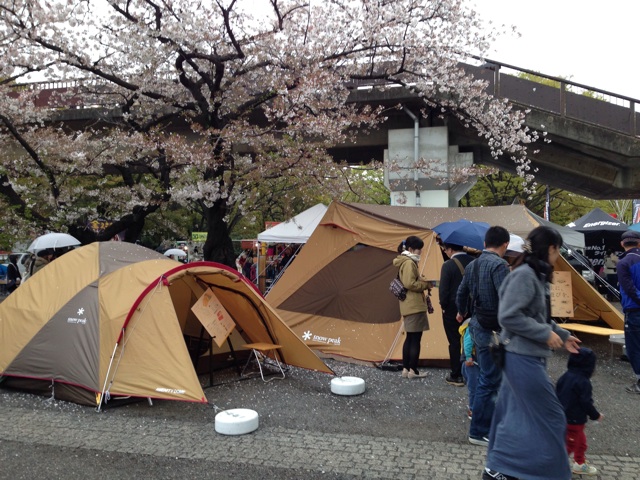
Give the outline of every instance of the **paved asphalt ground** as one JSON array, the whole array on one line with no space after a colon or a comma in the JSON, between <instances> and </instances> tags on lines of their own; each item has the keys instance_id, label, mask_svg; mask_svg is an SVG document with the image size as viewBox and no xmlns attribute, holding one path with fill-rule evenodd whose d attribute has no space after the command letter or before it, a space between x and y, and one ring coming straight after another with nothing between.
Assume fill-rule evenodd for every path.
<instances>
[{"instance_id":1,"label":"paved asphalt ground","mask_svg":"<svg viewBox=\"0 0 640 480\"><path fill-rule=\"evenodd\" d=\"M260 378L239 380L235 369L215 373L216 386L205 389L210 405L163 401L134 403L104 411L0 388L0 479L82 479L123 478L150 479L397 479L480 479L486 449L467 444L466 389L445 384L446 369L427 368L427 379L401 379L400 373L330 360L328 364L341 376L357 376L366 380L366 393L354 397L332 395L330 388L331 376L292 368L285 379L263 383ZM599 365L592 380L596 405L606 417L600 424L588 423L589 462L600 469L599 479L640 479L640 395L627 394L624 388L634 380L629 364L620 359L620 347L615 345L613 355L607 338L582 334L583 344L596 350ZM217 410L245 407L259 412L260 426L254 433L240 436L223 436L214 431ZM549 362L549 373L554 380L565 370L566 354L557 352Z\"/></svg>"}]
</instances>

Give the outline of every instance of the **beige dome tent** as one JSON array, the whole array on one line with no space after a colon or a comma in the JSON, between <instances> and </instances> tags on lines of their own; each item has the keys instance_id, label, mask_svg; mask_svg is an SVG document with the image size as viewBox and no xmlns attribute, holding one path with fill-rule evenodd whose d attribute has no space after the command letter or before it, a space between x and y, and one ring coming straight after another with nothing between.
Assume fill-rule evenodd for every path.
<instances>
[{"instance_id":1,"label":"beige dome tent","mask_svg":"<svg viewBox=\"0 0 640 480\"><path fill-rule=\"evenodd\" d=\"M0 304L0 385L23 388L79 403L99 406L110 397L123 396L203 402L207 401L190 355L185 338L202 336L203 327L191 308L209 288L236 325L230 338L234 349L241 350L243 344L261 342L279 344L280 360L289 365L333 373L285 324L254 288L233 269L210 262L182 264L144 247L122 242L96 242L63 255L37 273Z\"/></svg>"},{"instance_id":2,"label":"beige dome tent","mask_svg":"<svg viewBox=\"0 0 640 480\"><path fill-rule=\"evenodd\" d=\"M454 208L431 208L390 206L333 202L300 253L266 297L290 328L313 349L331 357L371 362L402 358L403 337L394 342L401 327L398 301L389 291L389 284L398 271L391 265L399 244L410 235L416 235L424 241L419 269L427 279L438 281L444 260L432 228L441 223L462 218L502 226L523 238L542 222L521 205L490 207ZM622 328L622 315L561 257L555 266L558 270L570 272L574 312L573 319L593 321L602 319L614 328ZM431 291L435 312L429 316L430 329L422 337L420 359L435 364L448 363L448 344L442 323L442 314L438 302L438 292L436 288Z\"/></svg>"}]
</instances>

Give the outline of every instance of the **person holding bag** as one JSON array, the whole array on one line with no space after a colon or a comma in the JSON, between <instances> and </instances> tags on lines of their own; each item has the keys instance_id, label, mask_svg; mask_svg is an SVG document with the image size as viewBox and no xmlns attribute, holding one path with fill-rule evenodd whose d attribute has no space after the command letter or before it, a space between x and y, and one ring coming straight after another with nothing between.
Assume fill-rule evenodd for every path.
<instances>
[{"instance_id":1,"label":"person holding bag","mask_svg":"<svg viewBox=\"0 0 640 480\"><path fill-rule=\"evenodd\" d=\"M430 283L421 279L419 274L418 267L421 251L424 245L423 240L416 236L410 236L398 246L398 255L393 261L393 265L399 269L398 277L407 290L405 299L399 301L401 316L402 314L406 336L403 346L403 366L402 377L411 379L426 377L426 373L419 373L418 367L421 339L423 331L429 330L429 326L427 314L427 305L425 301L424 291L430 289Z\"/></svg>"},{"instance_id":2,"label":"person holding bag","mask_svg":"<svg viewBox=\"0 0 640 480\"><path fill-rule=\"evenodd\" d=\"M566 421L563 408L558 398L553 384L546 371L546 360L554 350L563 347L571 353L577 353L579 340L560 327L551 319L549 289L554 265L560 254L562 238L556 229L540 225L530 232L522 253L515 261L513 271L506 277L499 291L498 321L501 327L501 339L505 349L503 376L491 425L486 463L482 479L570 480L572 475L565 448ZM530 449L535 445L535 455Z\"/></svg>"}]
</instances>

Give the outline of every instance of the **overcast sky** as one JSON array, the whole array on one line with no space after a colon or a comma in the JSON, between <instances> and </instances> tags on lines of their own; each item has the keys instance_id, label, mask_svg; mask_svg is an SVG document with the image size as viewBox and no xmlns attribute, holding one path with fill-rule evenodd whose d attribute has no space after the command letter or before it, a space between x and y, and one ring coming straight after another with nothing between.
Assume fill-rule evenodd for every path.
<instances>
[{"instance_id":1,"label":"overcast sky","mask_svg":"<svg viewBox=\"0 0 640 480\"><path fill-rule=\"evenodd\" d=\"M555 76L561 76L577 82L640 100L640 63L638 59L640 14L640 0L536 0L531 2L520 0L469 0L469 4L485 19L491 19L497 24L515 25L522 38L506 37L496 43L489 57L497 61Z\"/></svg>"}]
</instances>

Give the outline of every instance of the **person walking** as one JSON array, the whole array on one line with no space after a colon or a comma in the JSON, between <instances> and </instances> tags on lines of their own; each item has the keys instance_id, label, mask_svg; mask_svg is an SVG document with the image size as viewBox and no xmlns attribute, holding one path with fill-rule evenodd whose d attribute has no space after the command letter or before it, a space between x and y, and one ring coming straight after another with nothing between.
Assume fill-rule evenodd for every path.
<instances>
[{"instance_id":1,"label":"person walking","mask_svg":"<svg viewBox=\"0 0 640 480\"><path fill-rule=\"evenodd\" d=\"M445 378L446 383L457 386L464 386L464 379L462 375L461 348L461 337L459 331L460 323L457 319L456 297L458 288L463 279L465 267L475 258L463 251L463 246L445 243L442 247L443 252L450 258L442 264L439 286L439 301L442 311L443 324L449 347L450 372Z\"/></svg>"},{"instance_id":2,"label":"person walking","mask_svg":"<svg viewBox=\"0 0 640 480\"><path fill-rule=\"evenodd\" d=\"M488 446L488 437L497 394L501 379L501 369L493 363L489 349L494 331L501 330L497 320L498 306L498 290L509 273L509 265L503 258L510 240L510 236L507 230L500 226L491 226L485 234L485 248L479 257L466 266L463 279L457 291L456 302L458 311L457 318L460 323L470 312L471 318L469 328L470 334L475 346L479 373L474 402L471 408L473 413L470 426L468 440L473 445Z\"/></svg>"},{"instance_id":3,"label":"person walking","mask_svg":"<svg viewBox=\"0 0 640 480\"><path fill-rule=\"evenodd\" d=\"M421 279L419 274L418 267L421 251L424 245L423 240L416 236L410 236L399 244L398 249L399 254L393 261L393 265L398 268L398 276L407 291L405 300L400 301L400 312L403 318L406 337L403 346L403 366L402 377L411 379L426 377L426 373L419 373L418 365L423 331L429 330L429 326L427 314L427 305L425 301L424 291L430 289L430 283Z\"/></svg>"},{"instance_id":4,"label":"person walking","mask_svg":"<svg viewBox=\"0 0 640 480\"><path fill-rule=\"evenodd\" d=\"M39 271L50 263L55 259L55 254L53 249L47 249L37 252L34 261L31 263L30 268L29 278L36 274Z\"/></svg>"},{"instance_id":5,"label":"person walking","mask_svg":"<svg viewBox=\"0 0 640 480\"><path fill-rule=\"evenodd\" d=\"M590 379L595 370L596 362L596 355L591 349L583 347L575 354L571 354L568 359L567 370L558 380L556 387L556 392L565 412L567 422L566 447L568 455L573 455L572 473L582 475L597 475L598 472L596 468L586 463L585 455L587 448L587 439L585 433L585 426L588 418L595 421L600 421L605 417L595 408L592 393L592 387Z\"/></svg>"},{"instance_id":6,"label":"person walking","mask_svg":"<svg viewBox=\"0 0 640 480\"><path fill-rule=\"evenodd\" d=\"M625 390L630 393L640 394L640 297L638 293L640 288L640 232L629 230L621 235L621 244L625 251L620 257L617 267L617 272L621 298L621 304L624 314L625 320L624 327L626 352L637 380Z\"/></svg>"},{"instance_id":7,"label":"person walking","mask_svg":"<svg viewBox=\"0 0 640 480\"><path fill-rule=\"evenodd\" d=\"M549 285L552 279L553 267L560 254L562 238L556 229L540 225L530 232L521 254L514 263L513 270L505 279L499 290L499 303L498 320L502 328L501 338L505 351L502 382L496 403L489 436L489 442L483 479L570 480L572 475L565 448L566 417L552 382L546 370L546 360L554 350L564 346L570 353L577 353L579 340L557 325L550 317Z\"/></svg>"},{"instance_id":8,"label":"person walking","mask_svg":"<svg viewBox=\"0 0 640 480\"><path fill-rule=\"evenodd\" d=\"M251 277L252 277L252 270L254 266L253 263L253 258L250 254L249 256L247 256L242 267L242 272L245 277L251 281L253 281Z\"/></svg>"}]
</instances>

